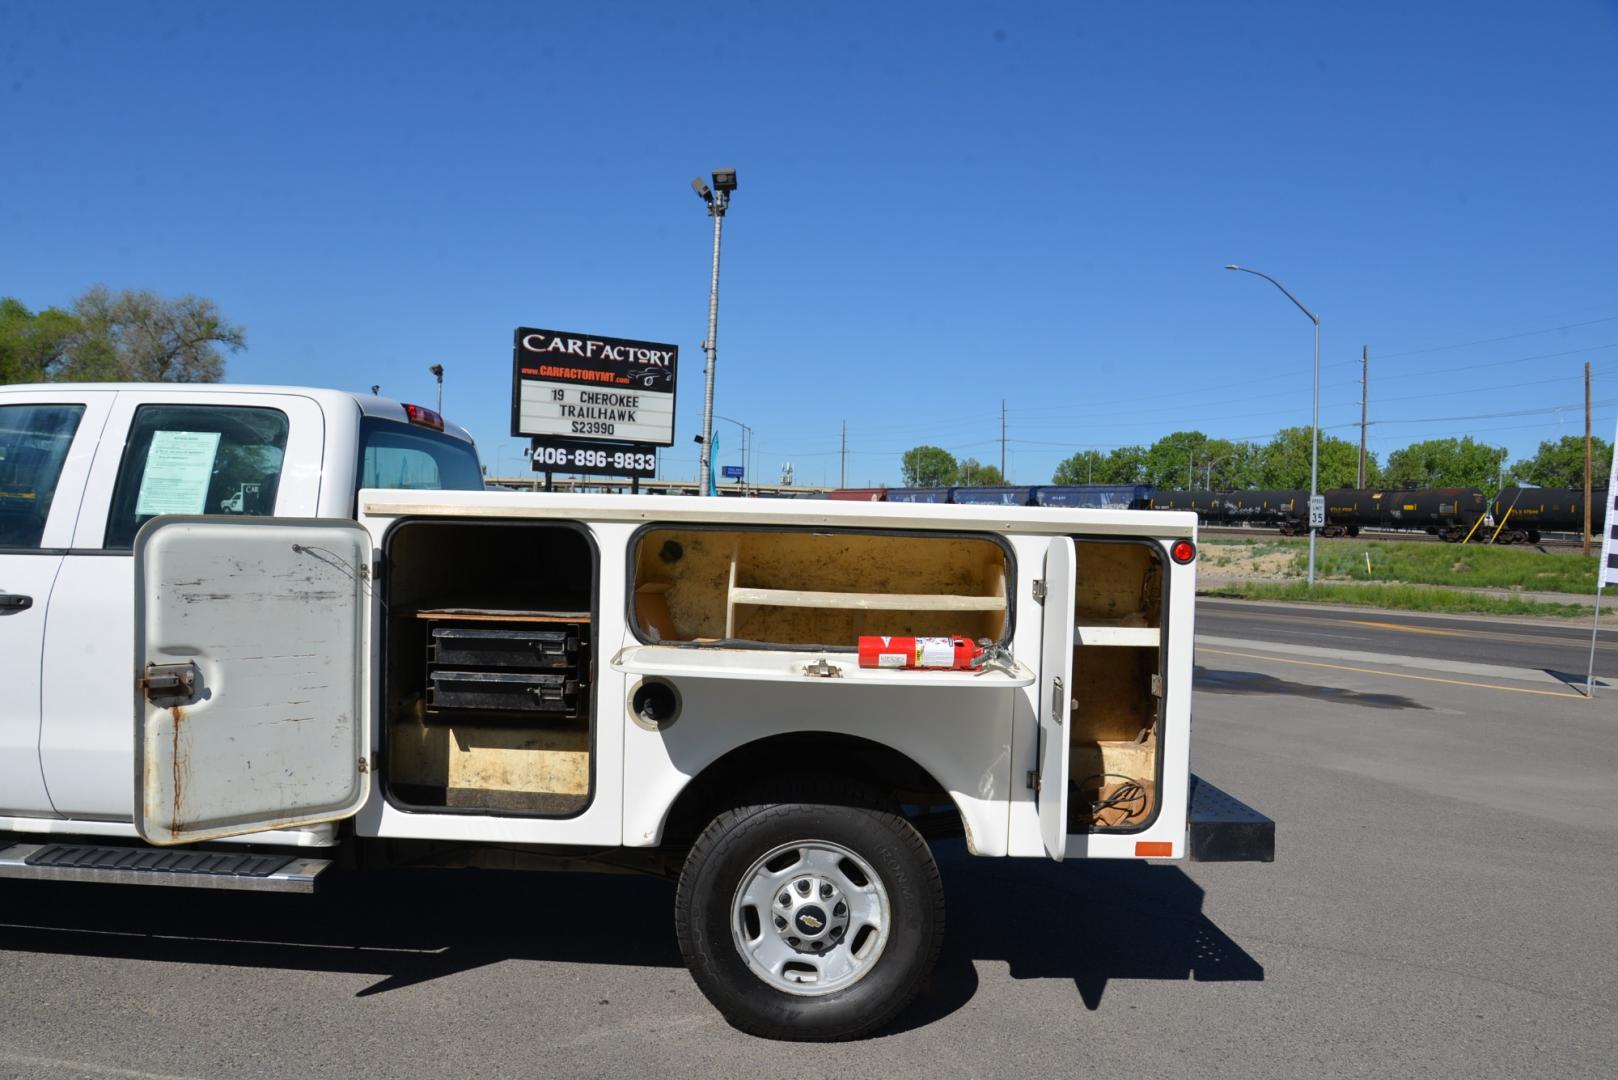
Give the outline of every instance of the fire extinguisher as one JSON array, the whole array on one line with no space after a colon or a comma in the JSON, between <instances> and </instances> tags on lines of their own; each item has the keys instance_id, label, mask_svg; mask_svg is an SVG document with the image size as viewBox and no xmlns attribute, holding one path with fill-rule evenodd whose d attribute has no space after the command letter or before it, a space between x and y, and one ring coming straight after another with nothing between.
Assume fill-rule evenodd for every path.
<instances>
[{"instance_id":1,"label":"fire extinguisher","mask_svg":"<svg viewBox=\"0 0 1618 1080\"><path fill-rule=\"evenodd\" d=\"M965 670L974 670L982 664L983 650L972 639L960 636L917 637L911 636L861 636L858 640L859 667L867 668Z\"/></svg>"}]
</instances>

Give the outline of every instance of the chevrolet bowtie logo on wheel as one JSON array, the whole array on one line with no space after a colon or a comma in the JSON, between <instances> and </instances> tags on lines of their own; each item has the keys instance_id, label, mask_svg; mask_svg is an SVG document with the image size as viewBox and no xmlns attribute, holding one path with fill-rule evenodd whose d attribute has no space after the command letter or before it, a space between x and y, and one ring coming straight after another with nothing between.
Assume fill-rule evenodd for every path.
<instances>
[{"instance_id":1,"label":"chevrolet bowtie logo on wheel","mask_svg":"<svg viewBox=\"0 0 1618 1080\"><path fill-rule=\"evenodd\" d=\"M800 920L808 929L817 930L823 926L822 920L808 914L804 914L800 916Z\"/></svg>"}]
</instances>

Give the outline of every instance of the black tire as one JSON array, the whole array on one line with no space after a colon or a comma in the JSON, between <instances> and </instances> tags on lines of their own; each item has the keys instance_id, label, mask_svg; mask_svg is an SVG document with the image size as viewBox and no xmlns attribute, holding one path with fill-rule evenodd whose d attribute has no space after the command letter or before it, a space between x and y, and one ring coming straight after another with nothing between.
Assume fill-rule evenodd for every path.
<instances>
[{"instance_id":1,"label":"black tire","mask_svg":"<svg viewBox=\"0 0 1618 1080\"><path fill-rule=\"evenodd\" d=\"M680 951L699 988L734 1027L757 1036L794 1041L827 1041L859 1038L888 1024L915 996L937 959L944 932L944 896L937 866L921 834L873 791L845 780L786 782L760 798L719 814L693 844L683 868L676 895L676 926ZM848 985L817 996L804 996L779 989L753 970L732 933L733 902L759 860L780 847L813 841L834 844L854 854L874 870L891 912L885 943L867 970ZM853 948L853 935L840 947Z\"/></svg>"}]
</instances>

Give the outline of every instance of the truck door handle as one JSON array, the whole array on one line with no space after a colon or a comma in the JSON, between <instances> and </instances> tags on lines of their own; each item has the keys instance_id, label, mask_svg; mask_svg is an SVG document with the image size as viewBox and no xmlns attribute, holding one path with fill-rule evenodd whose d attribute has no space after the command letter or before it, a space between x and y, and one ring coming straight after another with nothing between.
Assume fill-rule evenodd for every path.
<instances>
[{"instance_id":1,"label":"truck door handle","mask_svg":"<svg viewBox=\"0 0 1618 1080\"><path fill-rule=\"evenodd\" d=\"M0 593L0 615L9 614L26 610L32 607L33 600L31 596L16 594Z\"/></svg>"}]
</instances>

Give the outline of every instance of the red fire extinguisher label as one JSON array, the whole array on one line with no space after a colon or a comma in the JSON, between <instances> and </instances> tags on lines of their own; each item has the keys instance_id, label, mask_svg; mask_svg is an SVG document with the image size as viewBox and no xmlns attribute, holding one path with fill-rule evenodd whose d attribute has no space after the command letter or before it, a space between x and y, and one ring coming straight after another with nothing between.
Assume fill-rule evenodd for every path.
<instances>
[{"instance_id":1,"label":"red fire extinguisher label","mask_svg":"<svg viewBox=\"0 0 1618 1080\"><path fill-rule=\"evenodd\" d=\"M955 661L955 652L952 639L948 637L918 637L916 641L916 666L922 668L951 668Z\"/></svg>"}]
</instances>

